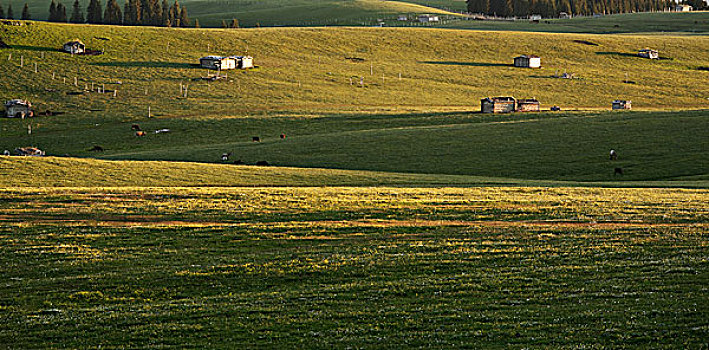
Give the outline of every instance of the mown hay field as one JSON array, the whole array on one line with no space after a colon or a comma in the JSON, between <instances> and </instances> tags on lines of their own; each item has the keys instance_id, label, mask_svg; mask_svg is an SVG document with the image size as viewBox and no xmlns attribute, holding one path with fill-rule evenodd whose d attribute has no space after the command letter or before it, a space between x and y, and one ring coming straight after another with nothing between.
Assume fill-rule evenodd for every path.
<instances>
[{"instance_id":1,"label":"mown hay field","mask_svg":"<svg viewBox=\"0 0 709 350\"><path fill-rule=\"evenodd\" d=\"M707 325L707 217L707 190L532 188L487 188L465 189L319 188L185 189L135 188L53 189L0 189L0 272L5 278L0 290L0 343L18 348L217 347L294 347L327 348L398 346L459 347L554 347L701 348L709 337Z\"/></svg>"}]
</instances>

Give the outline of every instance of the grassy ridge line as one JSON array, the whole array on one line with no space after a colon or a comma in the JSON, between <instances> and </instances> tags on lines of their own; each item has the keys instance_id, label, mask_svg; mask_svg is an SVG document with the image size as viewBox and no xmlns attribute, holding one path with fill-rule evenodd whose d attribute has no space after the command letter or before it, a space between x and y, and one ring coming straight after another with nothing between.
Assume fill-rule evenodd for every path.
<instances>
[{"instance_id":1,"label":"grassy ridge line","mask_svg":"<svg viewBox=\"0 0 709 350\"><path fill-rule=\"evenodd\" d=\"M262 0L256 1L244 0L215 1L207 0L185 0L178 3L187 8L191 19L198 19L201 26L221 27L221 20L229 21L233 18L238 19L241 26L287 26L310 25L352 25L371 24L375 18L395 18L397 14L411 14L432 13L459 16L461 15L441 9L414 3L402 1L356 0L343 1L339 0L320 0L316 1L302 0ZM44 20L48 17L49 1L43 0L10 0L17 19L26 1L33 19L38 20ZM89 0L82 0L80 3L85 14ZM71 8L73 1L63 4L68 7L68 16L71 16ZM118 2L122 10L124 1L119 0ZM8 2L3 2L3 7L6 11ZM438 6L446 3L437 2Z\"/></svg>"},{"instance_id":2,"label":"grassy ridge line","mask_svg":"<svg viewBox=\"0 0 709 350\"><path fill-rule=\"evenodd\" d=\"M668 187L709 188L709 181L703 177L677 181L619 182L595 182L541 181L474 176L427 174L414 174L328 169L274 167L259 167L180 162L150 161L110 161L89 159L48 157L44 158L20 157L0 157L0 188L83 187L246 187L294 186L299 187L324 186L402 186L406 187L487 186L548 186L552 187L567 186L612 187Z\"/></svg>"}]
</instances>

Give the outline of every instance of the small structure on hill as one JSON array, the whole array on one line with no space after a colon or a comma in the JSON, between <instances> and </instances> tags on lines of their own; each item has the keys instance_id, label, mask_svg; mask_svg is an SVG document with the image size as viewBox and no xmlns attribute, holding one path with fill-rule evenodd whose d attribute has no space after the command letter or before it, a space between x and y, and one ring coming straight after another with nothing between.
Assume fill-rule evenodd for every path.
<instances>
[{"instance_id":1,"label":"small structure on hill","mask_svg":"<svg viewBox=\"0 0 709 350\"><path fill-rule=\"evenodd\" d=\"M80 54L84 53L85 49L85 45L82 41L78 39L74 39L74 40L68 42L63 45L63 50L66 52L73 54Z\"/></svg>"},{"instance_id":2,"label":"small structure on hill","mask_svg":"<svg viewBox=\"0 0 709 350\"><path fill-rule=\"evenodd\" d=\"M612 102L612 110L630 110L631 108L631 101L629 100L616 100Z\"/></svg>"},{"instance_id":3,"label":"small structure on hill","mask_svg":"<svg viewBox=\"0 0 709 350\"><path fill-rule=\"evenodd\" d=\"M683 4L679 4L675 6L674 10L677 12L689 12L693 10L693 8L691 5Z\"/></svg>"},{"instance_id":4,"label":"small structure on hill","mask_svg":"<svg viewBox=\"0 0 709 350\"><path fill-rule=\"evenodd\" d=\"M535 68L541 68L541 57L534 55L522 55L514 58L514 67Z\"/></svg>"},{"instance_id":5,"label":"small structure on hill","mask_svg":"<svg viewBox=\"0 0 709 350\"><path fill-rule=\"evenodd\" d=\"M481 113L505 113L514 112L516 108L516 100L512 97L494 97L492 98L488 97L481 100Z\"/></svg>"},{"instance_id":6,"label":"small structure on hill","mask_svg":"<svg viewBox=\"0 0 709 350\"><path fill-rule=\"evenodd\" d=\"M540 102L533 98L531 99L523 99L517 100L517 108L516 110L520 112L539 112L540 110Z\"/></svg>"},{"instance_id":7,"label":"small structure on hill","mask_svg":"<svg viewBox=\"0 0 709 350\"><path fill-rule=\"evenodd\" d=\"M539 14L533 14L531 15L530 16L530 21L537 21L537 22L541 20L542 18L543 17Z\"/></svg>"},{"instance_id":8,"label":"small structure on hill","mask_svg":"<svg viewBox=\"0 0 709 350\"><path fill-rule=\"evenodd\" d=\"M638 51L638 56L643 58L654 59L659 59L659 54L657 50L649 49L642 49Z\"/></svg>"},{"instance_id":9,"label":"small structure on hill","mask_svg":"<svg viewBox=\"0 0 709 350\"><path fill-rule=\"evenodd\" d=\"M418 16L418 20L420 23L439 22L439 16L435 15L427 14L423 14Z\"/></svg>"},{"instance_id":10,"label":"small structure on hill","mask_svg":"<svg viewBox=\"0 0 709 350\"><path fill-rule=\"evenodd\" d=\"M406 15L399 15L397 19L399 21L408 21L408 16Z\"/></svg>"},{"instance_id":11,"label":"small structure on hill","mask_svg":"<svg viewBox=\"0 0 709 350\"><path fill-rule=\"evenodd\" d=\"M15 150L15 154L19 156L44 156L45 152L37 148L31 147L23 147L21 148L16 148Z\"/></svg>"},{"instance_id":12,"label":"small structure on hill","mask_svg":"<svg viewBox=\"0 0 709 350\"><path fill-rule=\"evenodd\" d=\"M559 14L559 18L562 19L569 19L572 17L566 12L560 12Z\"/></svg>"},{"instance_id":13,"label":"small structure on hill","mask_svg":"<svg viewBox=\"0 0 709 350\"><path fill-rule=\"evenodd\" d=\"M200 58L200 66L203 68L217 70L227 70L236 69L236 61L231 57L211 56L208 56Z\"/></svg>"},{"instance_id":14,"label":"small structure on hill","mask_svg":"<svg viewBox=\"0 0 709 350\"><path fill-rule=\"evenodd\" d=\"M31 117L35 116L34 115L30 101L20 99L13 99L5 103L6 116L11 118L14 117L20 118Z\"/></svg>"},{"instance_id":15,"label":"small structure on hill","mask_svg":"<svg viewBox=\"0 0 709 350\"><path fill-rule=\"evenodd\" d=\"M200 58L200 66L203 68L218 70L247 69L254 67L253 60L252 56L229 56L225 57L219 56L208 56Z\"/></svg>"}]
</instances>

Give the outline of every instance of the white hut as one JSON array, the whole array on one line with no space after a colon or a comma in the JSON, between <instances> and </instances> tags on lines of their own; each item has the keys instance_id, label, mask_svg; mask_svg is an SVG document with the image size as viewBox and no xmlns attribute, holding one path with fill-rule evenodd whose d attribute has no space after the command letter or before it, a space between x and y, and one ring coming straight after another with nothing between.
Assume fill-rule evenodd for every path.
<instances>
[{"instance_id":1,"label":"white hut","mask_svg":"<svg viewBox=\"0 0 709 350\"><path fill-rule=\"evenodd\" d=\"M539 56L531 55L520 55L522 56L515 57L514 60L514 67L536 68L540 68L541 66L541 59Z\"/></svg>"},{"instance_id":2,"label":"white hut","mask_svg":"<svg viewBox=\"0 0 709 350\"><path fill-rule=\"evenodd\" d=\"M68 42L63 45L63 50L66 52L73 54L79 54L84 53L85 49L85 44L78 39L74 39L74 40Z\"/></svg>"},{"instance_id":3,"label":"white hut","mask_svg":"<svg viewBox=\"0 0 709 350\"><path fill-rule=\"evenodd\" d=\"M10 118L15 117L21 118L28 117L32 117L33 115L32 106L30 102L26 100L18 99L13 99L5 103L6 116Z\"/></svg>"}]
</instances>

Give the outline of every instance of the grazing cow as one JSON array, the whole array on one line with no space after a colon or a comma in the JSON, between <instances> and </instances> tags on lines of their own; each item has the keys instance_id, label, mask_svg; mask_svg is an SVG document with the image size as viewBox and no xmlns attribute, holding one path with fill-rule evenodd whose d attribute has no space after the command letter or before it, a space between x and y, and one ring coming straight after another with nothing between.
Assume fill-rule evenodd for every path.
<instances>
[{"instance_id":1,"label":"grazing cow","mask_svg":"<svg viewBox=\"0 0 709 350\"><path fill-rule=\"evenodd\" d=\"M256 136L254 136L253 138L252 136L252 141L255 142L261 142L261 141L260 137Z\"/></svg>"},{"instance_id":2,"label":"grazing cow","mask_svg":"<svg viewBox=\"0 0 709 350\"><path fill-rule=\"evenodd\" d=\"M615 150L613 149L611 149L610 152L610 160L617 160L617 154Z\"/></svg>"},{"instance_id":3,"label":"grazing cow","mask_svg":"<svg viewBox=\"0 0 709 350\"><path fill-rule=\"evenodd\" d=\"M228 160L232 153L230 152L228 153L223 153L221 157L222 161L228 161Z\"/></svg>"},{"instance_id":4,"label":"grazing cow","mask_svg":"<svg viewBox=\"0 0 709 350\"><path fill-rule=\"evenodd\" d=\"M131 126L131 130L136 131L140 131L142 130L138 124L134 124Z\"/></svg>"},{"instance_id":5,"label":"grazing cow","mask_svg":"<svg viewBox=\"0 0 709 350\"><path fill-rule=\"evenodd\" d=\"M8 150L4 150L3 155L6 156L10 156L10 151Z\"/></svg>"},{"instance_id":6,"label":"grazing cow","mask_svg":"<svg viewBox=\"0 0 709 350\"><path fill-rule=\"evenodd\" d=\"M257 161L256 164L258 166L269 166L270 164L266 161Z\"/></svg>"},{"instance_id":7,"label":"grazing cow","mask_svg":"<svg viewBox=\"0 0 709 350\"><path fill-rule=\"evenodd\" d=\"M135 136L142 137L142 136L146 136L146 133L143 131L136 131Z\"/></svg>"},{"instance_id":8,"label":"grazing cow","mask_svg":"<svg viewBox=\"0 0 709 350\"><path fill-rule=\"evenodd\" d=\"M614 168L614 176L617 175L623 175L623 169L619 167L615 167L617 168Z\"/></svg>"},{"instance_id":9,"label":"grazing cow","mask_svg":"<svg viewBox=\"0 0 709 350\"><path fill-rule=\"evenodd\" d=\"M286 139L286 135L287 134L284 133L280 134L280 138L281 140L285 140Z\"/></svg>"},{"instance_id":10,"label":"grazing cow","mask_svg":"<svg viewBox=\"0 0 709 350\"><path fill-rule=\"evenodd\" d=\"M236 165L241 165L245 164L243 160L239 159L235 161L232 163Z\"/></svg>"},{"instance_id":11,"label":"grazing cow","mask_svg":"<svg viewBox=\"0 0 709 350\"><path fill-rule=\"evenodd\" d=\"M102 152L104 151L104 148L99 145L95 145L90 149L89 150L89 151L93 151Z\"/></svg>"}]
</instances>

